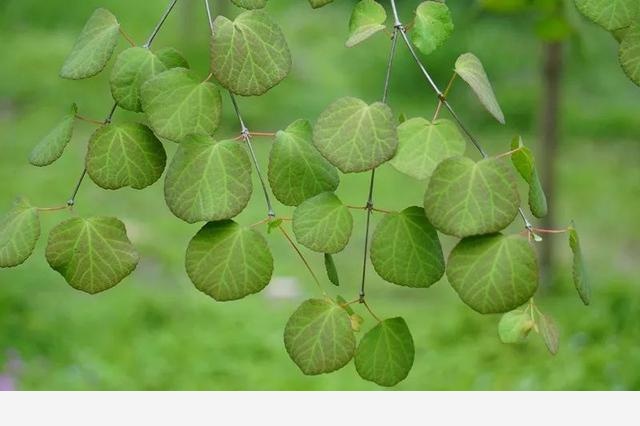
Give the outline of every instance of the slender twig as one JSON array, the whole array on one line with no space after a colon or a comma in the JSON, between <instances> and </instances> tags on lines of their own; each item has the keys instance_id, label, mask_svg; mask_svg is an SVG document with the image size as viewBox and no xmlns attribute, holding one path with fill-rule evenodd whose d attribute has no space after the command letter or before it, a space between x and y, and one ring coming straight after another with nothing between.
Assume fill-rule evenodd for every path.
<instances>
[{"instance_id":1,"label":"slender twig","mask_svg":"<svg viewBox=\"0 0 640 426\"><path fill-rule=\"evenodd\" d=\"M372 316L375 319L379 322L382 322L380 318L374 313L366 301L366 300L363 299L359 302L363 304L364 304L365 307Z\"/></svg>"},{"instance_id":2,"label":"slender twig","mask_svg":"<svg viewBox=\"0 0 640 426\"><path fill-rule=\"evenodd\" d=\"M64 210L69 208L69 206L65 204L66 205L54 207L41 208L37 208L38 211L41 212L50 212Z\"/></svg>"},{"instance_id":3,"label":"slender twig","mask_svg":"<svg viewBox=\"0 0 640 426\"><path fill-rule=\"evenodd\" d=\"M92 124L100 126L101 126L105 123L102 121L96 120L88 118L78 114L76 114L75 117L76 119Z\"/></svg>"},{"instance_id":4,"label":"slender twig","mask_svg":"<svg viewBox=\"0 0 640 426\"><path fill-rule=\"evenodd\" d=\"M122 27L120 27L119 30L120 33L127 41L132 47L135 47L136 45L135 41L126 33Z\"/></svg>"},{"instance_id":5,"label":"slender twig","mask_svg":"<svg viewBox=\"0 0 640 426\"><path fill-rule=\"evenodd\" d=\"M495 156L494 157L495 159L499 159L510 156L513 154L522 150L522 147L518 147L518 148L502 153Z\"/></svg>"},{"instance_id":6,"label":"slender twig","mask_svg":"<svg viewBox=\"0 0 640 426\"><path fill-rule=\"evenodd\" d=\"M532 229L531 227L531 231L536 232L542 234L560 234L567 233L569 229L551 229L537 228L533 227Z\"/></svg>"},{"instance_id":7,"label":"slender twig","mask_svg":"<svg viewBox=\"0 0 640 426\"><path fill-rule=\"evenodd\" d=\"M151 34L147 40L143 47L150 48L155 38L164 24L166 20L174 8L178 0L172 0L161 17Z\"/></svg>"},{"instance_id":8,"label":"slender twig","mask_svg":"<svg viewBox=\"0 0 640 426\"><path fill-rule=\"evenodd\" d=\"M448 98L450 92L457 75L458 74L454 72L445 90L443 95L445 99ZM434 114L433 119L432 121L435 122L439 116L443 103L439 98L436 110Z\"/></svg>"},{"instance_id":9,"label":"slender twig","mask_svg":"<svg viewBox=\"0 0 640 426\"><path fill-rule=\"evenodd\" d=\"M313 278L314 281L323 295L327 295L323 289L321 284L313 270L303 254L296 244L286 231L281 224L278 228L302 261L309 272Z\"/></svg>"}]
</instances>

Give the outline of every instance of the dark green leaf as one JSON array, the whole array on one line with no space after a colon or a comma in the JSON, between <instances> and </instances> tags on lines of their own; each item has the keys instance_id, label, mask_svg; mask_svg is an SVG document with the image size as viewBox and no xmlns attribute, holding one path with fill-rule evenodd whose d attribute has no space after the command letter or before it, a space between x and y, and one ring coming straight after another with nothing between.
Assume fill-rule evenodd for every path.
<instances>
[{"instance_id":1,"label":"dark green leaf","mask_svg":"<svg viewBox=\"0 0 640 426\"><path fill-rule=\"evenodd\" d=\"M119 54L113 67L110 79L111 91L114 99L121 108L136 112L142 112L141 91L142 85L149 80L159 74L167 70L165 64L153 53L148 49L141 47L133 47L123 51Z\"/></svg>"}]
</instances>

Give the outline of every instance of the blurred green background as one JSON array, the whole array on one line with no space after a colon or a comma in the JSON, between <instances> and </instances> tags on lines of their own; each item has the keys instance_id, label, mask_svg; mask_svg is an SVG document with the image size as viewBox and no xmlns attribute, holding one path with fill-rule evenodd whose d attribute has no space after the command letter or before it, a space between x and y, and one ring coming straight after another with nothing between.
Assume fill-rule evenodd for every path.
<instances>
[{"instance_id":1,"label":"blurred green background","mask_svg":"<svg viewBox=\"0 0 640 426\"><path fill-rule=\"evenodd\" d=\"M48 231L71 213L63 212L43 214L43 236L33 257L21 267L0 271L0 387L23 389L106 390L217 389L367 390L380 388L359 378L352 363L335 374L305 378L286 354L281 338L286 320L303 298L319 296L309 275L278 233L267 235L276 259L273 283L262 293L234 303L218 303L195 290L183 269L184 249L200 226L186 224L171 215L162 198L162 180L141 193L133 190L103 191L87 179L80 192L75 213L82 215L112 215L123 219L143 258L136 272L116 288L93 297L71 289L58 274L49 269L43 255ZM581 234L594 292L592 306L583 307L571 283L567 236L553 237L557 248L552 278L535 299L542 310L555 317L562 337L559 355L551 357L536 334L523 346L507 346L498 341L496 327L500 316L482 316L465 307L445 280L425 291L400 288L381 281L370 267L367 298L380 316L405 316L415 339L416 357L412 373L396 388L405 390L474 389L497 390L640 389L640 89L627 80L616 62L616 42L607 33L576 16L580 32L567 42L563 83L561 142L557 162L557 216L563 225L575 219ZM103 119L111 104L107 73L78 83L57 78L58 70L88 15L99 5L113 11L132 38L143 42L167 3L163 0L97 0L75 1L1 0L0 15L0 211L7 211L16 195L24 195L41 208L65 203L82 169L84 151L93 126L79 121L75 138L60 161L42 170L27 164L28 153L75 101L83 115ZM290 77L262 98L240 98L240 107L252 131L276 131L298 118L314 119L331 101L350 94L371 102L380 99L389 42L382 34L351 50L344 47L352 1L338 0L335 4L313 12L306 0L272 0L268 8L286 33L295 62ZM482 58L507 118L507 126L497 125L459 80L450 99L492 155L505 152L514 134L522 134L527 144L536 148L542 85L540 74L542 45L528 15L497 15L483 11L474 0L450 0L457 31L442 50L425 59L438 83L445 85L457 56L469 50ZM208 75L208 27L200 0L181 0L156 42L156 47L174 46L182 50L200 75ZM400 46L391 86L390 104L397 114L431 117L436 103L405 49ZM380 208L397 209L421 204L424 186L385 165L379 171L375 202ZM354 211L355 229L349 248L335 258L343 280L339 293L349 300L357 297L363 243L364 215ZM368 174L343 176L338 193L347 204L357 205L366 202ZM248 225L266 216L262 195L256 186L250 206L237 220ZM218 137L236 136L239 127L225 96L225 120ZM255 141L262 166L266 171L270 140L262 138ZM324 276L321 257L305 250L317 273ZM418 1L399 1L399 5L407 19ZM278 215L291 216L291 209L277 204ZM456 241L443 236L446 254ZM362 311L366 331L374 321ZM227 14L239 11L224 0L225 5ZM136 117L119 111L116 120Z\"/></svg>"}]
</instances>

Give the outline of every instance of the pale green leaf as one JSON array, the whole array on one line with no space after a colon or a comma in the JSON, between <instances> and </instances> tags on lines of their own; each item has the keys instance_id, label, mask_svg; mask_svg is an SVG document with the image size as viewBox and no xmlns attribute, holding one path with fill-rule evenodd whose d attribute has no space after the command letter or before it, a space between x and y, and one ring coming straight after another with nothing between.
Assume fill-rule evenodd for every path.
<instances>
[{"instance_id":1,"label":"pale green leaf","mask_svg":"<svg viewBox=\"0 0 640 426\"><path fill-rule=\"evenodd\" d=\"M510 344L523 343L531 331L535 328L535 323L532 318L530 311L523 309L519 309L505 313L501 318L498 327L499 339L504 343Z\"/></svg>"},{"instance_id":2,"label":"pale green leaf","mask_svg":"<svg viewBox=\"0 0 640 426\"><path fill-rule=\"evenodd\" d=\"M517 150L512 153L511 158L513 164L520 175L527 183L529 187L528 199L531 212L536 217L541 218L547 215L548 209L546 196L542 187L535 164L535 159L531 150L523 145L522 139L518 137L513 140L511 147L512 150Z\"/></svg>"},{"instance_id":3,"label":"pale green leaf","mask_svg":"<svg viewBox=\"0 0 640 426\"><path fill-rule=\"evenodd\" d=\"M259 9L264 8L267 4L267 0L231 0L235 5L242 8L251 10L252 9Z\"/></svg>"},{"instance_id":4,"label":"pale green leaf","mask_svg":"<svg viewBox=\"0 0 640 426\"><path fill-rule=\"evenodd\" d=\"M442 45L449 38L453 31L454 27L450 11L446 4L438 1L424 1L417 7L415 17L415 23L410 34L413 42L420 51L426 55L431 53Z\"/></svg>"},{"instance_id":5,"label":"pale green leaf","mask_svg":"<svg viewBox=\"0 0 640 426\"><path fill-rule=\"evenodd\" d=\"M112 70L110 81L112 95L118 106L124 109L136 112L142 112L142 105L140 92L143 84L155 76L167 70L165 64L153 53L148 49L141 47L132 47L121 52L118 56Z\"/></svg>"},{"instance_id":6,"label":"pale green leaf","mask_svg":"<svg viewBox=\"0 0 640 426\"><path fill-rule=\"evenodd\" d=\"M431 122L423 118L412 118L398 126L398 135L399 143L396 155L390 162L392 166L401 172L417 179L428 179L439 164L446 159L455 156L464 155L466 142L456 125L450 120L441 119Z\"/></svg>"},{"instance_id":7,"label":"pale green leaf","mask_svg":"<svg viewBox=\"0 0 640 426\"><path fill-rule=\"evenodd\" d=\"M609 31L614 31L631 25L640 14L640 2L637 0L575 0L577 8L587 17L604 28Z\"/></svg>"},{"instance_id":8,"label":"pale green leaf","mask_svg":"<svg viewBox=\"0 0 640 426\"><path fill-rule=\"evenodd\" d=\"M336 286L340 285L339 277L335 263L332 255L328 253L324 253L324 258L325 270L326 270L329 281Z\"/></svg>"},{"instance_id":9,"label":"pale green leaf","mask_svg":"<svg viewBox=\"0 0 640 426\"><path fill-rule=\"evenodd\" d=\"M160 137L179 142L189 135L198 134L211 135L218 128L221 114L221 98L218 88L211 83L198 81L188 70L181 68L175 68L162 73L143 84L141 92L142 107L154 132Z\"/></svg>"},{"instance_id":10,"label":"pale green leaf","mask_svg":"<svg viewBox=\"0 0 640 426\"><path fill-rule=\"evenodd\" d=\"M519 196L510 167L506 164L504 159L490 158L475 162L465 157L453 157L441 162L431 177L424 201L425 212L431 223L440 231L446 234L461 237L497 232L507 227L516 217L520 203Z\"/></svg>"},{"instance_id":11,"label":"pale green leaf","mask_svg":"<svg viewBox=\"0 0 640 426\"><path fill-rule=\"evenodd\" d=\"M478 58L471 53L465 53L458 58L455 65L455 72L468 84L478 97L480 101L484 106L501 124L505 124L505 117L497 100L490 82L482 64Z\"/></svg>"},{"instance_id":12,"label":"pale green leaf","mask_svg":"<svg viewBox=\"0 0 640 426\"><path fill-rule=\"evenodd\" d=\"M20 198L15 201L11 210L2 217L0 217L0 268L15 267L25 262L31 255L40 236L40 223L38 209L34 207L24 198Z\"/></svg>"},{"instance_id":13,"label":"pale green leaf","mask_svg":"<svg viewBox=\"0 0 640 426\"><path fill-rule=\"evenodd\" d=\"M167 69L178 68L183 68L187 69L191 67L188 62L184 57L177 49L171 47L167 47L158 50L155 54L158 59L164 64Z\"/></svg>"},{"instance_id":14,"label":"pale green leaf","mask_svg":"<svg viewBox=\"0 0 640 426\"><path fill-rule=\"evenodd\" d=\"M384 7L374 0L361 0L355 6L352 13L349 24L349 37L346 43L346 47L352 47L371 37L375 34L385 29L385 23L387 16Z\"/></svg>"},{"instance_id":15,"label":"pale green leaf","mask_svg":"<svg viewBox=\"0 0 640 426\"><path fill-rule=\"evenodd\" d=\"M111 288L119 283L135 269L139 260L138 253L132 245L127 236L124 224L116 218L102 217L85 218L74 218L64 221L53 229L50 234L46 251L46 258L51 268L60 273L72 287L90 294L94 294Z\"/></svg>"},{"instance_id":16,"label":"pale green leaf","mask_svg":"<svg viewBox=\"0 0 640 426\"><path fill-rule=\"evenodd\" d=\"M355 314L354 310L352 308L348 303L342 296L338 295L336 298L336 302L344 309L345 309L350 316Z\"/></svg>"},{"instance_id":17,"label":"pale green leaf","mask_svg":"<svg viewBox=\"0 0 640 426\"><path fill-rule=\"evenodd\" d=\"M223 16L218 16L214 22L213 35L211 45L211 70L215 77L224 87L237 94L246 96L263 94L283 80L288 74L292 65L291 56L284 35L279 27L266 12L259 10L252 10L241 13L233 22Z\"/></svg>"},{"instance_id":18,"label":"pale green leaf","mask_svg":"<svg viewBox=\"0 0 640 426\"><path fill-rule=\"evenodd\" d=\"M311 7L315 9L318 8L322 7L333 2L333 0L309 0L309 5L310 3Z\"/></svg>"},{"instance_id":19,"label":"pale green leaf","mask_svg":"<svg viewBox=\"0 0 640 426\"><path fill-rule=\"evenodd\" d=\"M342 251L347 245L351 235L353 226L353 219L350 211L334 193L325 192L307 200L295 209L293 216L293 230L298 242L308 248L316 252L333 254Z\"/></svg>"},{"instance_id":20,"label":"pale green leaf","mask_svg":"<svg viewBox=\"0 0 640 426\"><path fill-rule=\"evenodd\" d=\"M473 309L483 314L508 312L520 306L529 300L538 288L538 268L536 255L530 243L523 237L516 235L491 234L463 239L450 254L447 267L447 278L462 300Z\"/></svg>"},{"instance_id":21,"label":"pale green leaf","mask_svg":"<svg viewBox=\"0 0 640 426\"><path fill-rule=\"evenodd\" d=\"M539 313L537 320L538 330L547 348L552 355L556 355L559 349L559 332L556 324L554 320L549 316Z\"/></svg>"},{"instance_id":22,"label":"pale green leaf","mask_svg":"<svg viewBox=\"0 0 640 426\"><path fill-rule=\"evenodd\" d=\"M364 322L364 318L363 318L359 315L354 313L350 315L350 317L351 327L354 332L360 332L363 324Z\"/></svg>"},{"instance_id":23,"label":"pale green leaf","mask_svg":"<svg viewBox=\"0 0 640 426\"><path fill-rule=\"evenodd\" d=\"M427 219L422 208L418 207L409 207L401 212L386 215L377 227L373 235L371 245L371 260L375 270L384 280L400 285L411 287L428 287L440 280L445 271L445 265L444 258L437 232Z\"/></svg>"},{"instance_id":24,"label":"pale green leaf","mask_svg":"<svg viewBox=\"0 0 640 426\"><path fill-rule=\"evenodd\" d=\"M165 183L165 199L170 210L178 217L190 223L202 221L214 221L232 218L241 212L247 205L252 194L251 163L243 144L230 140L218 142L206 136L192 136L183 141L168 168Z\"/></svg>"},{"instance_id":25,"label":"pale green leaf","mask_svg":"<svg viewBox=\"0 0 640 426\"><path fill-rule=\"evenodd\" d=\"M591 286L587 275L579 237L574 224L568 229L569 240L569 244L573 254L572 272L574 284L578 292L581 299L585 305L589 305L591 300Z\"/></svg>"},{"instance_id":26,"label":"pale green leaf","mask_svg":"<svg viewBox=\"0 0 640 426\"><path fill-rule=\"evenodd\" d=\"M388 105L378 102L368 106L364 101L355 98L347 97L338 100L329 106L320 116L314 130L314 144L325 158L345 173L358 172L370 170L391 159L396 152L398 141L395 119Z\"/></svg>"},{"instance_id":27,"label":"pale green leaf","mask_svg":"<svg viewBox=\"0 0 640 426\"><path fill-rule=\"evenodd\" d=\"M131 187L135 189L142 189L153 184L162 176L166 163L166 153L162 144L149 128L141 124L135 123L125 123L123 124L108 124L98 129L90 139L86 160L86 169L92 180L100 187L113 190L125 187Z\"/></svg>"},{"instance_id":28,"label":"pale green leaf","mask_svg":"<svg viewBox=\"0 0 640 426\"><path fill-rule=\"evenodd\" d=\"M365 334L359 344L354 358L356 369L359 375L366 380L374 382L382 386L390 387L396 385L407 377L413 365L415 354L414 342L409 329L404 319L400 317L380 321L375 327Z\"/></svg>"},{"instance_id":29,"label":"pale green leaf","mask_svg":"<svg viewBox=\"0 0 640 426\"><path fill-rule=\"evenodd\" d=\"M243 227L230 220L207 223L191 241L188 247L186 257L186 270L191 280L199 290L219 301L225 301L236 300L261 291L269 284L273 271L273 258L264 237L256 231L248 227Z\"/></svg>"},{"instance_id":30,"label":"pale green leaf","mask_svg":"<svg viewBox=\"0 0 640 426\"><path fill-rule=\"evenodd\" d=\"M111 57L118 41L120 27L116 18L112 13L105 9L100 8L95 11L87 22L71 51L64 63L60 72L61 78L74 79L81 79L91 77L102 71Z\"/></svg>"},{"instance_id":31,"label":"pale green leaf","mask_svg":"<svg viewBox=\"0 0 640 426\"><path fill-rule=\"evenodd\" d=\"M46 166L51 164L61 157L66 147L72 138L73 130L77 112L77 107L74 103L69 112L55 128L36 145L29 155L29 161L32 165L40 167Z\"/></svg>"},{"instance_id":32,"label":"pale green leaf","mask_svg":"<svg viewBox=\"0 0 640 426\"><path fill-rule=\"evenodd\" d=\"M619 52L619 60L623 69L626 74L635 84L640 85L640 19L637 26L636 24L627 30L620 45Z\"/></svg>"},{"instance_id":33,"label":"pale green leaf","mask_svg":"<svg viewBox=\"0 0 640 426\"><path fill-rule=\"evenodd\" d=\"M337 170L321 155L312 143L312 129L310 123L305 120L297 120L289 126L286 130L277 132L276 139L271 151L269 161L268 177L271 188L276 198L285 205L296 206L308 199L322 192L333 191L338 187L340 181Z\"/></svg>"},{"instance_id":34,"label":"pale green leaf","mask_svg":"<svg viewBox=\"0 0 640 426\"><path fill-rule=\"evenodd\" d=\"M294 313L290 318L285 328L284 337L285 346L289 355L305 375L315 375L332 372L345 366L353 357L356 343L349 315L344 309L335 303L325 300L311 299L304 302Z\"/></svg>"}]
</instances>

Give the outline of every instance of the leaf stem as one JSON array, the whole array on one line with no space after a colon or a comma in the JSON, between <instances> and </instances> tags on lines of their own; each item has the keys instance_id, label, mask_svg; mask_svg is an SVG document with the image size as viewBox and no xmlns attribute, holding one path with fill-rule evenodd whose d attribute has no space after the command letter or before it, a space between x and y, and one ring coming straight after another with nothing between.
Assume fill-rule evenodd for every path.
<instances>
[{"instance_id":1,"label":"leaf stem","mask_svg":"<svg viewBox=\"0 0 640 426\"><path fill-rule=\"evenodd\" d=\"M136 44L133 40L124 30L120 25L119 31L120 33L126 40L131 46L131 47L135 47L136 45Z\"/></svg>"},{"instance_id":2,"label":"leaf stem","mask_svg":"<svg viewBox=\"0 0 640 426\"><path fill-rule=\"evenodd\" d=\"M78 114L76 114L75 117L76 119L92 124L99 126L105 125L104 124L104 122L97 120L91 119Z\"/></svg>"},{"instance_id":3,"label":"leaf stem","mask_svg":"<svg viewBox=\"0 0 640 426\"><path fill-rule=\"evenodd\" d=\"M560 230L550 229L538 228L533 227L531 230L538 233L545 234L562 234L568 232L568 229L558 229Z\"/></svg>"},{"instance_id":4,"label":"leaf stem","mask_svg":"<svg viewBox=\"0 0 640 426\"><path fill-rule=\"evenodd\" d=\"M323 289L321 284L313 270L303 254L293 240L281 224L278 228L294 250L302 261L307 269L311 275L318 288L325 297L326 293Z\"/></svg>"},{"instance_id":5,"label":"leaf stem","mask_svg":"<svg viewBox=\"0 0 640 426\"><path fill-rule=\"evenodd\" d=\"M455 72L454 72L443 94L445 99L447 98L450 92L457 75ZM438 102L432 121L436 121L438 118L442 108L443 104L442 100L439 99Z\"/></svg>"},{"instance_id":6,"label":"leaf stem","mask_svg":"<svg viewBox=\"0 0 640 426\"><path fill-rule=\"evenodd\" d=\"M40 212L49 212L65 210L69 208L69 205L65 204L66 205L54 207L38 208L36 209Z\"/></svg>"},{"instance_id":7,"label":"leaf stem","mask_svg":"<svg viewBox=\"0 0 640 426\"><path fill-rule=\"evenodd\" d=\"M366 301L367 300L362 299L361 298L360 303L364 305L367 310L372 316L373 318L379 322L382 322L380 318L374 313Z\"/></svg>"}]
</instances>

